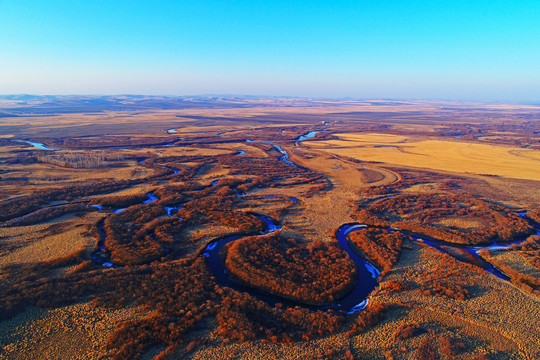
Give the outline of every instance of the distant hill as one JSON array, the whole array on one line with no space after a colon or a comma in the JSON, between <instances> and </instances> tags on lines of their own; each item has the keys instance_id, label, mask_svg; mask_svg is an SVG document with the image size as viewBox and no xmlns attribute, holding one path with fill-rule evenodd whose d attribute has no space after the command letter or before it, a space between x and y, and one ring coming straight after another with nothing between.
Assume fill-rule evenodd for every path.
<instances>
[{"instance_id":1,"label":"distant hill","mask_svg":"<svg viewBox=\"0 0 540 360\"><path fill-rule=\"evenodd\" d=\"M19 117L16 115L7 113L1 112L0 113L0 118L11 117Z\"/></svg>"},{"instance_id":2,"label":"distant hill","mask_svg":"<svg viewBox=\"0 0 540 360\"><path fill-rule=\"evenodd\" d=\"M254 105L263 106L273 106L267 100L276 100L280 98L248 96L223 96L215 95L193 96L162 96L128 95L86 96L75 95L71 96L51 95L44 96L23 94L19 95L0 95L0 101L4 100L4 104L0 103L0 109L20 116L42 115L64 113L119 111L164 110L177 110L191 108L240 108ZM249 101L249 105L244 102Z\"/></svg>"}]
</instances>

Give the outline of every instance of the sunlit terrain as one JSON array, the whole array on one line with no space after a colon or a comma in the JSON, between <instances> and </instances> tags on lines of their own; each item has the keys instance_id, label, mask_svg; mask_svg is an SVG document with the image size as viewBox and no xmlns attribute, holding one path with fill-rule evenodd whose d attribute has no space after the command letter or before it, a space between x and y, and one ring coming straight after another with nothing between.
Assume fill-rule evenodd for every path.
<instances>
[{"instance_id":1,"label":"sunlit terrain","mask_svg":"<svg viewBox=\"0 0 540 360\"><path fill-rule=\"evenodd\" d=\"M521 147L476 143L458 138L451 141L446 140L419 138L385 134L335 134L340 140L330 140L310 143L310 147L324 149L331 153L354 158L358 160L380 162L404 166L408 166L461 173L469 173L501 176L520 179L540 180L540 151Z\"/></svg>"},{"instance_id":2,"label":"sunlit terrain","mask_svg":"<svg viewBox=\"0 0 540 360\"><path fill-rule=\"evenodd\" d=\"M0 98L0 359L430 359L539 359L540 259L540 107L408 101L338 101L285 98L197 97L70 97Z\"/></svg>"}]
</instances>

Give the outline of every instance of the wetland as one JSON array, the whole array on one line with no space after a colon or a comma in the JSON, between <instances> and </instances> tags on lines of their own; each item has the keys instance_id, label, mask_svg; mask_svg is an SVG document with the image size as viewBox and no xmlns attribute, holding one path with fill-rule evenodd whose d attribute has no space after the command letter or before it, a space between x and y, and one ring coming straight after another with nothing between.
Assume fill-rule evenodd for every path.
<instances>
[{"instance_id":1,"label":"wetland","mask_svg":"<svg viewBox=\"0 0 540 360\"><path fill-rule=\"evenodd\" d=\"M4 105L0 134L0 286L0 358L219 359L294 358L421 359L428 347L435 358L533 359L539 357L538 311L540 307L540 184L537 170L540 159L540 107L511 105L451 104L426 102L326 101L295 99L198 99L187 107L130 111L96 109L92 112L57 111L40 117L38 96L28 104ZM35 111L10 117L10 105L19 112L26 105ZM138 99L114 99L136 104Z\"/></svg>"}]
</instances>

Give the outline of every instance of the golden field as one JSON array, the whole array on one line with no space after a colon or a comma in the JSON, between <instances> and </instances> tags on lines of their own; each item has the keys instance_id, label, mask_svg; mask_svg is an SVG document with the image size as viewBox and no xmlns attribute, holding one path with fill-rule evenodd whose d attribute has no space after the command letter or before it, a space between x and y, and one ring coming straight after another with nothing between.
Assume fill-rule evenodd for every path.
<instances>
[{"instance_id":1,"label":"golden field","mask_svg":"<svg viewBox=\"0 0 540 360\"><path fill-rule=\"evenodd\" d=\"M453 140L427 139L388 134L378 134L335 134L340 140L314 141L309 143L310 147L331 153L364 161L375 162L460 173L467 173L500 176L519 179L540 180L540 151L506 146L485 144Z\"/></svg>"},{"instance_id":2,"label":"golden field","mask_svg":"<svg viewBox=\"0 0 540 360\"><path fill-rule=\"evenodd\" d=\"M184 138L172 146L150 145L105 150L124 155L127 160L109 162L107 167L79 169L37 161L26 163L13 161L41 152L20 143L0 146L0 200L7 204L20 198L31 200L46 191L91 187L100 182L129 184L98 192L44 201L38 205L44 210L72 203L95 204L108 199L138 197L152 191L159 199L153 203L129 205L124 213L113 214L115 207L63 215L26 225L0 227L0 290L8 286L29 293L50 281L60 284L51 290L61 292L65 276L78 276L71 285L84 287L85 276L97 279L93 292L58 303L48 300L24 303L24 309L0 320L0 359L122 359L112 354L120 348L134 347L144 340L140 359L174 360L179 359L375 359L379 360L422 359L421 348L427 344L434 350L434 359L539 360L539 292L527 292L515 282L505 281L467 263L446 264L436 250L410 239L404 241L400 256L389 273L379 280L380 287L370 295L369 302L393 306L374 324L358 334L348 332L363 312L346 315L341 328L306 339L297 336L289 343L263 335L241 342L219 332L219 309L239 301L230 294L241 292L213 285L200 303L191 303L174 313L171 309L194 290L205 270L184 278L183 266L196 258L207 241L233 234L246 235L233 220L237 215L256 214L269 216L280 224L282 238L301 242L335 242L335 231L344 224L358 221L356 214L381 198L399 195L466 195L503 206L511 213L540 208L540 152L534 132L498 129L497 121L485 120L492 127L473 139L453 139L453 135L473 123L483 127L483 112L497 111L502 117L529 112L534 115L540 108L514 105L487 105L450 103L442 105L462 107L456 112L443 112L439 102L301 101L283 99L260 102L240 108L189 108L177 110L59 114L5 119L5 125L15 125L5 135L0 125L0 140L24 138L51 139L122 136L134 138ZM91 262L99 238L95 231L104 217L117 227L118 235L143 233L128 251L144 253L155 242L169 250L145 262L110 269ZM425 291L425 279L437 273L464 275L456 280L471 296L464 299L436 296ZM429 220L433 226L467 231L485 226L483 217L452 215ZM540 279L540 271L517 251L493 252L493 258L524 274ZM213 300L217 305L208 314L193 318L171 353L159 355L169 344L167 336L191 313L206 307ZM157 338L149 330L143 335L122 333L134 321L153 319L170 310ZM112 282L113 293L124 296L125 303L98 289L109 279L120 279L126 275L125 289ZM272 144L280 145L298 167L284 166ZM397 331L408 324L419 328L408 338L396 339ZM186 205L175 218L162 211L166 206ZM83 250L83 254L66 264L55 260ZM159 175L162 166L181 170L180 175ZM316 137L298 144L297 137L318 130ZM449 338L456 346L453 356L442 345ZM109 341L116 333L125 336L116 347ZM257 317L257 312L237 312L239 318ZM405 285L401 291L390 291L391 282ZM149 290L137 299L128 297L140 289ZM154 276L170 266L171 277ZM526 142L530 149L507 143L516 140ZM154 168L141 163L142 158L154 163ZM93 154L83 147L75 153ZM174 281L187 279L187 287ZM139 280L151 272L147 282ZM515 128L522 124L516 115ZM246 194L237 197L236 188ZM252 303L260 301L250 294ZM229 295L234 301L223 301Z\"/></svg>"}]
</instances>

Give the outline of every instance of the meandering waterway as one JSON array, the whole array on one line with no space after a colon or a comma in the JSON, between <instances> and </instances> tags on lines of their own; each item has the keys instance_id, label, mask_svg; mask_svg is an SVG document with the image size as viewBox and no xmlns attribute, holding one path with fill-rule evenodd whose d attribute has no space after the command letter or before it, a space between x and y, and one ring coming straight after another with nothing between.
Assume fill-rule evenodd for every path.
<instances>
[{"instance_id":1,"label":"meandering waterway","mask_svg":"<svg viewBox=\"0 0 540 360\"><path fill-rule=\"evenodd\" d=\"M202 256L206 257L208 266L213 273L219 285L229 287L239 291L247 292L256 297L270 304L282 303L284 304L306 306L310 308L324 310L330 309L342 312L351 313L363 309L367 304L366 300L369 294L374 290L378 283L377 278L379 274L378 270L366 260L354 253L348 243L347 237L350 232L363 225L357 224L345 224L338 230L337 237L338 243L356 265L359 277L352 291L342 298L330 304L318 306L306 305L302 303L280 297L251 287L246 284L231 280L228 276L221 257L220 252L226 244L245 237L236 235L228 236L216 239L208 243ZM257 217L265 222L267 227L264 231L256 236L264 236L280 230L279 224L270 218L259 214Z\"/></svg>"},{"instance_id":2,"label":"meandering waterway","mask_svg":"<svg viewBox=\"0 0 540 360\"><path fill-rule=\"evenodd\" d=\"M228 276L220 252L226 244L247 236L233 235L212 240L206 246L202 256L206 257L208 266L213 273L218 284L249 293L258 298L271 304L282 303L286 305L298 305L314 309L327 310L329 309L345 313L352 313L363 309L367 304L369 295L377 286L380 273L375 266L352 250L349 244L348 235L353 231L368 227L367 225L357 223L343 224L337 231L336 236L339 246L346 252L357 268L358 280L352 290L346 295L330 304L319 306L308 305L265 292L241 283L237 280L233 281ZM480 249L502 250L512 244L495 244L483 246L463 246L431 239L421 234L415 234L404 230L393 228L387 228L386 231L399 231L409 236L414 240L427 245L439 251L446 253L460 261L464 261L455 254L466 252L475 260L476 265L504 280L508 280L511 278L477 254ZM105 235L100 226L101 239L98 244L98 248L92 257L95 263L108 267L117 267L104 256L106 252L105 244ZM265 222L267 228L262 232L250 236L263 236L280 231L280 225L274 220L263 215L256 216ZM278 158L291 166L299 166L289 160L289 154L278 145L272 145L283 155ZM166 207L167 215L171 216L173 211L181 209L183 205L172 207ZM142 203L149 203L158 200L153 194L149 193L148 198ZM237 196L245 196L237 191ZM214 181L211 186L218 184ZM540 229L535 230L540 234Z\"/></svg>"}]
</instances>

